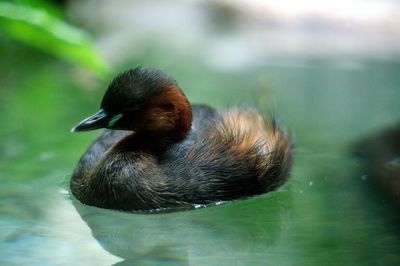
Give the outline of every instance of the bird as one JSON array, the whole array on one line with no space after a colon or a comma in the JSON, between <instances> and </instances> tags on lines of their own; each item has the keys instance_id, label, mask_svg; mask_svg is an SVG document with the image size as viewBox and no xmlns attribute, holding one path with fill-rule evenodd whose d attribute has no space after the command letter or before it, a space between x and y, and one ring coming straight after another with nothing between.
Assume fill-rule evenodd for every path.
<instances>
[{"instance_id":1,"label":"bird","mask_svg":"<svg viewBox=\"0 0 400 266\"><path fill-rule=\"evenodd\" d=\"M191 105L177 81L160 69L140 66L120 73L110 83L102 99L99 111L76 125L71 131L75 132L86 131L104 128L103 133L94 140L80 159L72 174L70 189L74 197L84 204L101 208L132 212L187 208L198 206L208 206L212 204L246 198L275 190L287 180L293 161L294 148L293 139L286 127L273 116L265 117L254 108L241 108L235 107L218 110L206 105Z\"/></svg>"}]
</instances>

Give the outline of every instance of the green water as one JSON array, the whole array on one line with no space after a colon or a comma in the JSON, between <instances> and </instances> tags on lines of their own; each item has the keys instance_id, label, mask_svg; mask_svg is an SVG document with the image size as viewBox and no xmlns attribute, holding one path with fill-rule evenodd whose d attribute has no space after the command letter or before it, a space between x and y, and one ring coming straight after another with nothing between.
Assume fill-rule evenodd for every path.
<instances>
[{"instance_id":1,"label":"green water","mask_svg":"<svg viewBox=\"0 0 400 266\"><path fill-rule=\"evenodd\" d=\"M351 154L351 145L364 136L400 120L400 60L382 60L354 59L351 64L343 64L333 59L299 58L295 63L278 63L231 73L218 73L193 60L190 66L158 61L147 55L131 59L131 65L150 65L164 68L178 80L191 101L208 103L216 107L236 105L258 105L266 113L274 112L288 125L296 139L296 160L289 182L277 191L253 198L196 210L159 214L130 214L84 206L70 197L68 190L69 177L77 161L91 141L99 132L72 134L70 130L75 123L97 110L107 81L99 81L83 71L27 48L10 45L2 48L0 96L1 127L0 136L0 265L271 265L400 265L400 237L398 209L380 190L374 188L362 166Z\"/></svg>"}]
</instances>

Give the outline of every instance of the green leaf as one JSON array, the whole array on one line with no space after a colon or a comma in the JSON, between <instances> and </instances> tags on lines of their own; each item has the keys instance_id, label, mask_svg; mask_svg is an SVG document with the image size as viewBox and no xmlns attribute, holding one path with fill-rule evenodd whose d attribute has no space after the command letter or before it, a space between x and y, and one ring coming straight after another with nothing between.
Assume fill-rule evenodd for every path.
<instances>
[{"instance_id":1,"label":"green leaf","mask_svg":"<svg viewBox=\"0 0 400 266\"><path fill-rule=\"evenodd\" d=\"M0 30L10 38L21 41L27 44L54 55L90 69L100 76L103 76L109 72L109 68L93 45L90 37L85 31L70 25L44 10L38 8L6 2L0 2Z\"/></svg>"}]
</instances>

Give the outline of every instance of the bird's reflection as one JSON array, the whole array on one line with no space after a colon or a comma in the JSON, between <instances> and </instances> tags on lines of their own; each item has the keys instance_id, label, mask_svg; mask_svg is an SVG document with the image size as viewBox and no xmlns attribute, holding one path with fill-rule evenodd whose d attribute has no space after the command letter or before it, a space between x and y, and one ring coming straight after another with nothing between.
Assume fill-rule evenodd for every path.
<instances>
[{"instance_id":1,"label":"bird's reflection","mask_svg":"<svg viewBox=\"0 0 400 266\"><path fill-rule=\"evenodd\" d=\"M248 199L198 209L165 213L126 213L87 206L74 199L72 201L77 211L90 228L93 236L105 250L124 259L119 265L135 265L143 263L155 263L165 265L207 265L211 260L214 264L219 261L226 263L241 261L250 263L264 255L286 227L291 200L289 191L278 191L269 194Z\"/></svg>"}]
</instances>

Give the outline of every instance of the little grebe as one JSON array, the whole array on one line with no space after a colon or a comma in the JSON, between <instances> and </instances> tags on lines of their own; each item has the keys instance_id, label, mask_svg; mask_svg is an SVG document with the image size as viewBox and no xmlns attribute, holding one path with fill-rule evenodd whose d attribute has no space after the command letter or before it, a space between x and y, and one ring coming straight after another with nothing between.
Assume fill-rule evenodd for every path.
<instances>
[{"instance_id":1,"label":"little grebe","mask_svg":"<svg viewBox=\"0 0 400 266\"><path fill-rule=\"evenodd\" d=\"M99 207L126 211L159 209L187 205L207 204L215 202L231 200L274 190L286 180L292 162L293 152L291 139L283 128L272 118L267 123L254 109L218 111L203 105L191 105L179 87L176 81L158 69L138 67L119 74L110 84L102 100L100 111L81 122L71 130L75 132L106 128L102 135L95 140L81 158L72 176L71 185L72 192L82 203Z\"/></svg>"}]
</instances>

